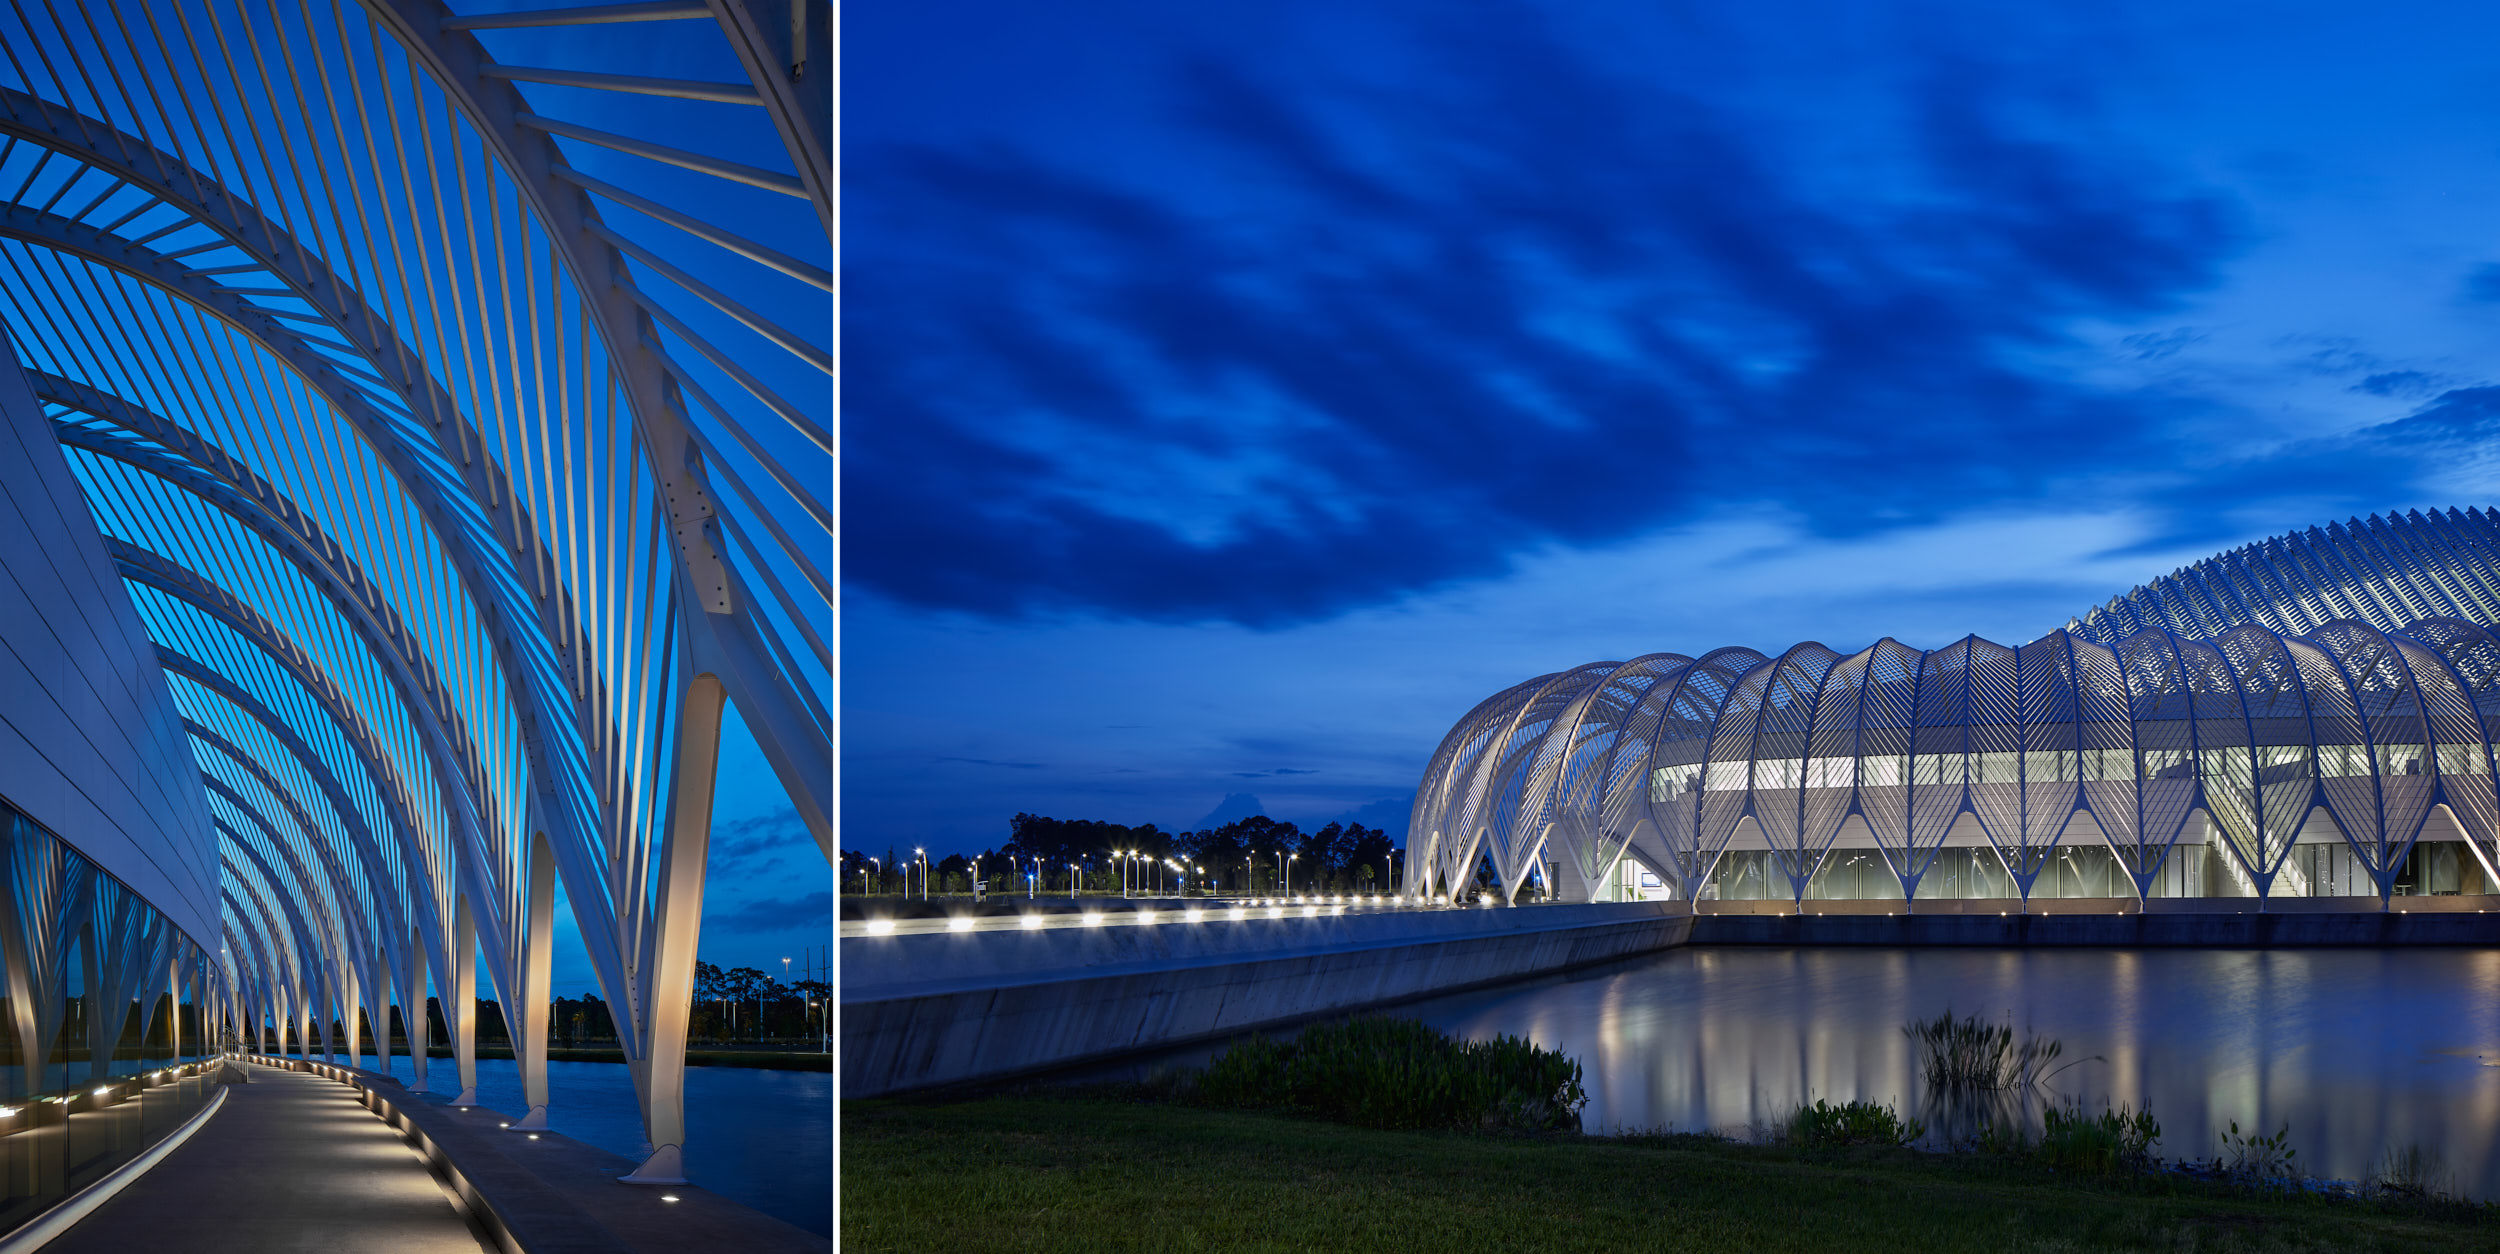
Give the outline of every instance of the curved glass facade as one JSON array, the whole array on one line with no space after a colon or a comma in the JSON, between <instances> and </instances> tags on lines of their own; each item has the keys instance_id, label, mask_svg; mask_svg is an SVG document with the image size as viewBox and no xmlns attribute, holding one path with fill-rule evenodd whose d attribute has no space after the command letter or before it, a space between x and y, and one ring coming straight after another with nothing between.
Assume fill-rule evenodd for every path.
<instances>
[{"instance_id":1,"label":"curved glass facade","mask_svg":"<svg viewBox=\"0 0 2500 1254\"><path fill-rule=\"evenodd\" d=\"M1778 897L2087 896L2379 896L2491 884L2500 819L2492 730L2500 711L2500 638L2462 617L2411 618L2401 630L2347 617L2295 632L2250 622L2216 624L2209 636L2157 625L2116 631L2114 611L2016 647L1973 637L1930 651L1887 639L1848 655L1808 642L1774 656L1743 648L1598 663L1531 680L1485 700L1446 736L1419 786L1410 832L1428 888L1449 892L1485 864L1510 898L1534 876L1567 900L1615 896L1639 867L1674 895ZM2325 614L2366 600L2384 620L2427 602L2430 587L2457 605L2494 589L2452 574L2491 569L2459 556L2448 566L2347 566L2352 581L2337 598L2294 592L2277 613ZM2313 532L2238 551L2192 569L2207 583L2266 564L2250 554L2302 554ZM2113 605L2172 605L2192 582L2185 571ZM2336 533L2413 536L2430 526L2372 522ZM2440 515L2450 533L2489 531L2493 515Z\"/></svg>"},{"instance_id":2,"label":"curved glass facade","mask_svg":"<svg viewBox=\"0 0 2500 1254\"><path fill-rule=\"evenodd\" d=\"M6 805L0 805L0 867L8 907L0 922L0 1132L0 1232L23 1224L131 1160L195 1115L210 1095L200 1067L214 1045L206 1037L202 1008L213 1004L212 969L199 945L135 892L55 835Z\"/></svg>"}]
</instances>

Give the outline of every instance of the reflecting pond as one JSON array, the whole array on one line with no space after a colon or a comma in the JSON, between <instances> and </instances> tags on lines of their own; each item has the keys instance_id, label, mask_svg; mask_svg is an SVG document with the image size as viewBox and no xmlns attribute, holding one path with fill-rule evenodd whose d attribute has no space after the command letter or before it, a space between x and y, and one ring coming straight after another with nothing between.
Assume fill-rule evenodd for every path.
<instances>
[{"instance_id":1,"label":"reflecting pond","mask_svg":"<svg viewBox=\"0 0 2500 1254\"><path fill-rule=\"evenodd\" d=\"M1878 1100L1938 1121L1903 1024L1952 1010L2059 1040L2064 1046L2048 1100L2076 1099L2091 1111L2122 1102L2151 1109L2162 1125L2161 1156L2211 1159L2226 1124L2270 1132L2287 1123L2305 1173L2357 1180L2382 1150L2417 1145L2438 1155L2462 1192L2500 1197L2500 951L2455 949L2177 950L1805 949L1691 947L1587 971L1416 1003L1398 1010L1463 1036L1524 1035L1584 1063L1588 1131L1661 1128L1740 1131L1771 1123L1813 1098Z\"/></svg>"},{"instance_id":2,"label":"reflecting pond","mask_svg":"<svg viewBox=\"0 0 2500 1254\"><path fill-rule=\"evenodd\" d=\"M692 1182L732 1200L818 1234L831 1236L832 1142L832 1078L831 1074L700 1065L686 1069L687 1173ZM637 1161L649 1153L630 1076L623 1064L549 1061L549 1121L556 1131ZM516 1116L526 1111L517 1065L509 1060L478 1060L478 1099L485 1107ZM457 1074L450 1058L429 1061L429 1082L450 1093ZM394 1054L390 1071L404 1082L413 1080L410 1058Z\"/></svg>"}]
</instances>

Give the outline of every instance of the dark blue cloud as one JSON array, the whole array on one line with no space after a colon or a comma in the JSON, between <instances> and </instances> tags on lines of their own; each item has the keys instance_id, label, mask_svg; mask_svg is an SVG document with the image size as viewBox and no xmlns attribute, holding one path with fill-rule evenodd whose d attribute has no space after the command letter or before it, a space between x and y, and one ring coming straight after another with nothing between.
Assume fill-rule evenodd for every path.
<instances>
[{"instance_id":1,"label":"dark blue cloud","mask_svg":"<svg viewBox=\"0 0 2500 1254\"><path fill-rule=\"evenodd\" d=\"M2467 274L2464 286L2466 296L2469 300L2486 303L2500 302L2500 263L2485 263Z\"/></svg>"},{"instance_id":2,"label":"dark blue cloud","mask_svg":"<svg viewBox=\"0 0 2500 1254\"><path fill-rule=\"evenodd\" d=\"M794 930L816 925L830 931L832 916L832 893L828 890L788 897L746 901L726 910L707 915L704 924L707 933L735 935Z\"/></svg>"},{"instance_id":3,"label":"dark blue cloud","mask_svg":"<svg viewBox=\"0 0 2500 1254\"><path fill-rule=\"evenodd\" d=\"M2356 439L2395 454L2424 451L2434 447L2452 448L2486 446L2495 434L2500 434L2500 385L2448 390L2410 415L2366 429Z\"/></svg>"},{"instance_id":4,"label":"dark blue cloud","mask_svg":"<svg viewBox=\"0 0 2500 1254\"><path fill-rule=\"evenodd\" d=\"M2422 371L2409 369L2383 372L2370 375L2353 385L2350 390L2388 398L2424 396L2439 387L2439 378Z\"/></svg>"},{"instance_id":5,"label":"dark blue cloud","mask_svg":"<svg viewBox=\"0 0 2500 1254\"><path fill-rule=\"evenodd\" d=\"M1001 616L1073 610L1168 620L1301 621L1499 569L1525 548L1617 540L1727 500L1778 500L1829 532L1897 523L2040 489L2088 458L2141 461L2163 436L2161 405L2065 381L2043 365L2076 320L2151 316L2212 281L2235 236L2221 200L2105 153L2038 139L2043 103L1970 64L1941 60L1921 75L1867 185L1843 188L1764 127L1658 82L1610 77L1522 13L1470 14L1414 39L1434 52L1403 78L1353 91L1291 71L1292 56L1175 62L1170 115L1184 139L1156 182L999 146L914 141L846 150L845 578L908 603Z\"/></svg>"},{"instance_id":6,"label":"dark blue cloud","mask_svg":"<svg viewBox=\"0 0 2500 1254\"><path fill-rule=\"evenodd\" d=\"M714 822L710 839L709 852L713 862L740 862L754 858L769 858L785 851L810 845L811 837L794 809L784 806L761 815Z\"/></svg>"}]
</instances>

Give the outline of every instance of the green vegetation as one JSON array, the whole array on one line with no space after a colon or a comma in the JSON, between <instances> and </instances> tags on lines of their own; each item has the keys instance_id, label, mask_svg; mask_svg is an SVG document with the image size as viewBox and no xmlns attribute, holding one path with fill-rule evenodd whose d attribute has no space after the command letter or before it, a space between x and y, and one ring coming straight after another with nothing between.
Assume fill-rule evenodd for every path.
<instances>
[{"instance_id":1,"label":"green vegetation","mask_svg":"<svg viewBox=\"0 0 2500 1254\"><path fill-rule=\"evenodd\" d=\"M1311 1026L1289 1040L1251 1035L1196 1070L1145 1085L1035 1091L967 1100L844 1102L841 1135L843 1248L863 1250L1503 1250L2066 1251L2108 1249L2212 1252L2415 1251L2500 1247L2500 1208L2451 1198L2437 1160L2416 1147L2386 1155L2358 1190L2323 1191L2298 1178L2285 1129L2270 1136L2229 1131L2211 1162L2166 1165L2153 1154L2162 1130L2148 1111L2048 1108L2035 1138L1988 1079L2028 1084L2057 1043L2015 1042L2009 1031L1947 1016L1926 1027L1964 1083L1964 1099L1995 1111L1944 1155L1909 1150L1927 1131L1883 1103L1814 1101L1741 1144L1719 1134L1664 1131L1609 1137L1576 1136L1584 1095L1578 1063L1517 1038L1462 1042L1413 1020L1365 1018Z\"/></svg>"},{"instance_id":2,"label":"green vegetation","mask_svg":"<svg viewBox=\"0 0 2500 1254\"><path fill-rule=\"evenodd\" d=\"M2297 1151L2290 1147L2288 1123L2271 1136L2260 1135L2253 1129L2247 1133L2240 1133L2235 1120L2229 1123L2228 1130L2220 1134L2224 1156L2216 1160L2215 1170L2226 1176L2249 1182L2293 1181L2298 1177Z\"/></svg>"},{"instance_id":3,"label":"green vegetation","mask_svg":"<svg viewBox=\"0 0 2500 1254\"><path fill-rule=\"evenodd\" d=\"M1527 1132L1576 1131L1585 1099L1578 1062L1508 1035L1484 1042L1459 1040L1412 1019L1360 1018L1308 1027L1287 1042L1256 1034L1236 1043L1178 1086L1185 1098L1214 1107L1291 1109L1362 1127Z\"/></svg>"},{"instance_id":4,"label":"green vegetation","mask_svg":"<svg viewBox=\"0 0 2500 1254\"><path fill-rule=\"evenodd\" d=\"M2401 1147L2391 1147L2383 1153L2362 1182L2362 1191L2365 1196L2389 1199L2442 1201L2452 1199L2451 1180L2437 1154L2426 1151L2416 1143Z\"/></svg>"},{"instance_id":5,"label":"green vegetation","mask_svg":"<svg viewBox=\"0 0 2500 1254\"><path fill-rule=\"evenodd\" d=\"M2161 1127L2148 1111L2134 1111L2125 1106L2090 1116L2075 1105L2049 1108L2042 1112L2043 1130L2035 1142L2017 1125L1991 1125L1972 1148L1981 1152L2034 1160L2055 1170L2100 1177L2110 1177L2149 1171L2161 1166L2151 1148L2160 1141Z\"/></svg>"},{"instance_id":6,"label":"green vegetation","mask_svg":"<svg viewBox=\"0 0 2500 1254\"><path fill-rule=\"evenodd\" d=\"M1820 1098L1810 1106L1801 1107L1787 1122L1786 1139L1792 1145L1811 1148L1837 1148L1857 1146L1905 1147L1921 1139L1926 1129L1915 1121L1903 1121L1890 1106L1867 1101L1854 1101L1835 1107Z\"/></svg>"},{"instance_id":7,"label":"green vegetation","mask_svg":"<svg viewBox=\"0 0 2500 1254\"><path fill-rule=\"evenodd\" d=\"M848 1251L1451 1251L1836 1251L2006 1252L2116 1250L2251 1254L2341 1251L2451 1251L2500 1247L2500 1222L2491 1208L2264 1192L2165 1173L2088 1177L2021 1158L1863 1147L1832 1149L1743 1144L1693 1134L1492 1136L1354 1128L1288 1115L1097 1095L1007 1095L951 1103L845 1102L841 1115L841 1249Z\"/></svg>"},{"instance_id":8,"label":"green vegetation","mask_svg":"<svg viewBox=\"0 0 2500 1254\"><path fill-rule=\"evenodd\" d=\"M2011 1027L1986 1023L1974 1014L1957 1020L1949 1009L1933 1021L1904 1024L1903 1031L1919 1048L1922 1074L1932 1090L1966 1089L2001 1090L2031 1085L2043 1076L2042 1068L2060 1054L2063 1045L2053 1038L2032 1038L2017 1042Z\"/></svg>"}]
</instances>

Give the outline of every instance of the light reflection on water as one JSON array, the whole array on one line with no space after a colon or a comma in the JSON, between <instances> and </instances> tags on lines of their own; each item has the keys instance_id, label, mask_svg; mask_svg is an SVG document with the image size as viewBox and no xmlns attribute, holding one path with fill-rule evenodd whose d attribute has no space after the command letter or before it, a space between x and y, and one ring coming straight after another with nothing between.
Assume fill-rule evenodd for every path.
<instances>
[{"instance_id":1,"label":"light reflection on water","mask_svg":"<svg viewBox=\"0 0 2500 1254\"><path fill-rule=\"evenodd\" d=\"M1692 947L1572 975L1435 999L1398 1009L1462 1036L1521 1035L1581 1059L1590 1100L1583 1122L1590 1132L1624 1129L1739 1130L1772 1122L1812 1099L1886 1101L1907 1113L1928 1107L1903 1023L1952 1009L2062 1041L2061 1063L2099 1055L2057 1074L2050 1091L2095 1110L2122 1102L2151 1109L2162 1125L2162 1156L2212 1158L2225 1123L2271 1132L2287 1122L2304 1171L2329 1178L2359 1178L2382 1149L2416 1144L2439 1155L2461 1189L2485 1198L2500 1194L2500 952L2456 949L2215 951L2202 950L1776 949Z\"/></svg>"},{"instance_id":2,"label":"light reflection on water","mask_svg":"<svg viewBox=\"0 0 2500 1254\"><path fill-rule=\"evenodd\" d=\"M832 1077L830 1073L703 1066L686 1068L687 1175L697 1186L822 1236L831 1236ZM549 1121L556 1131L639 1162L649 1152L630 1075L623 1064L549 1061ZM516 1117L526 1112L518 1069L513 1060L478 1059L478 1101L487 1108ZM429 1085L445 1096L457 1091L455 1064L448 1058L429 1059ZM404 1083L413 1081L412 1061L404 1054L392 1056L390 1072ZM359 1061L368 1068L375 1060L369 1052Z\"/></svg>"}]
</instances>

